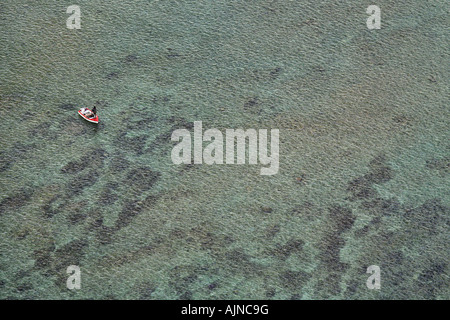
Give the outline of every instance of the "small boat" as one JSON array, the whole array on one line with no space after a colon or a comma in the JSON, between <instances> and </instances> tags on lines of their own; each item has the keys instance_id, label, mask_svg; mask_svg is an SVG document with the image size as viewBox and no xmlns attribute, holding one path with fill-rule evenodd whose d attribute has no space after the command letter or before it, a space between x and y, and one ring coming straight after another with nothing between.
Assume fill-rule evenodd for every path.
<instances>
[{"instance_id":1,"label":"small boat","mask_svg":"<svg viewBox=\"0 0 450 320\"><path fill-rule=\"evenodd\" d=\"M87 117L87 116L83 114L82 110L85 111L83 112L90 111L92 112L93 111L87 108L83 108L83 109L80 109L78 112L79 115L86 120L93 123L98 123L99 121L98 115L94 115L93 117Z\"/></svg>"}]
</instances>

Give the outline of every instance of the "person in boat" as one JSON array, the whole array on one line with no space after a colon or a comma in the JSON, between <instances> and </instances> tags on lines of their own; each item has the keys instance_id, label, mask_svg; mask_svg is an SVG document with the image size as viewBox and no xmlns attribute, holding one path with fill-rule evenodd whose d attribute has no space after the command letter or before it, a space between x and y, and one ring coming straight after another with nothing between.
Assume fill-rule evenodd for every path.
<instances>
[{"instance_id":1,"label":"person in boat","mask_svg":"<svg viewBox=\"0 0 450 320\"><path fill-rule=\"evenodd\" d=\"M93 118L95 117L95 113L91 111L86 108L82 108L80 112L88 118ZM94 110L96 111L96 109L94 106Z\"/></svg>"}]
</instances>

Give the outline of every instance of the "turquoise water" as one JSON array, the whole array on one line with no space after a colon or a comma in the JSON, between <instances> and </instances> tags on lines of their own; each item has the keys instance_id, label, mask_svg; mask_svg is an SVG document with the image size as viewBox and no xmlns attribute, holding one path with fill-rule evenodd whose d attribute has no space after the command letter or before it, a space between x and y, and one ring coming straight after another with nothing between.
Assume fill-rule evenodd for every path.
<instances>
[{"instance_id":1,"label":"turquoise water","mask_svg":"<svg viewBox=\"0 0 450 320\"><path fill-rule=\"evenodd\" d=\"M2 120L0 128L0 299L448 299L449 225L449 66L448 3L441 1L384 1L380 5L382 12L382 30L367 30L365 11L370 2L290 1L77 1L81 9L81 30L68 30L66 25L68 1L49 2L7 1L0 3L0 113ZM260 165L173 165L170 136L175 129L192 128L193 121L202 121L204 128L280 129L280 171L272 176L259 175ZM76 113L79 108L96 104L101 122L97 127L82 120ZM81 290L66 289L67 266L81 266ZM381 290L368 290L366 267L377 264L381 269Z\"/></svg>"}]
</instances>

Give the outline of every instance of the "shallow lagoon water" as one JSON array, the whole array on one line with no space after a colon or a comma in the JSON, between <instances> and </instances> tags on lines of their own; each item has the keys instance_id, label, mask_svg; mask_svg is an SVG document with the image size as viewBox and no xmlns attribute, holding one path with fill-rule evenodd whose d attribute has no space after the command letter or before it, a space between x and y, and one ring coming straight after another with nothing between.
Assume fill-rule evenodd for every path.
<instances>
[{"instance_id":1,"label":"shallow lagoon water","mask_svg":"<svg viewBox=\"0 0 450 320\"><path fill-rule=\"evenodd\" d=\"M448 299L449 153L448 33L444 29L449 7L444 1L382 2L382 30L367 30L365 5L353 0L338 5L325 1L80 1L82 30L66 29L68 1L35 5L27 1L4 1L0 6L0 106L0 235L0 297L18 299L431 299ZM202 121L204 128L280 129L280 171L274 176L259 176L260 165L202 165L180 166L172 164L170 136L175 129L192 127L194 121ZM82 290L72 292L65 287L68 265L79 265L82 273ZM101 123L97 126L84 122L76 113L78 107L97 105ZM368 265L381 266L382 290L369 290L366 286Z\"/></svg>"}]
</instances>

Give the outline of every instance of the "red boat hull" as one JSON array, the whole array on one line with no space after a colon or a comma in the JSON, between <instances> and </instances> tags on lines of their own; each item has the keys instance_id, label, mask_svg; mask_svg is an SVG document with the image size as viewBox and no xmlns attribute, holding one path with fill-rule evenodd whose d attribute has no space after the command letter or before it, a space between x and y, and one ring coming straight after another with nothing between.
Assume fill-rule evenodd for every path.
<instances>
[{"instance_id":1,"label":"red boat hull","mask_svg":"<svg viewBox=\"0 0 450 320\"><path fill-rule=\"evenodd\" d=\"M78 112L79 115L87 121L94 123L98 123L99 121L98 115L97 115L93 118L89 118L82 114L80 109ZM85 109L88 110L92 112L93 111L87 108Z\"/></svg>"}]
</instances>

